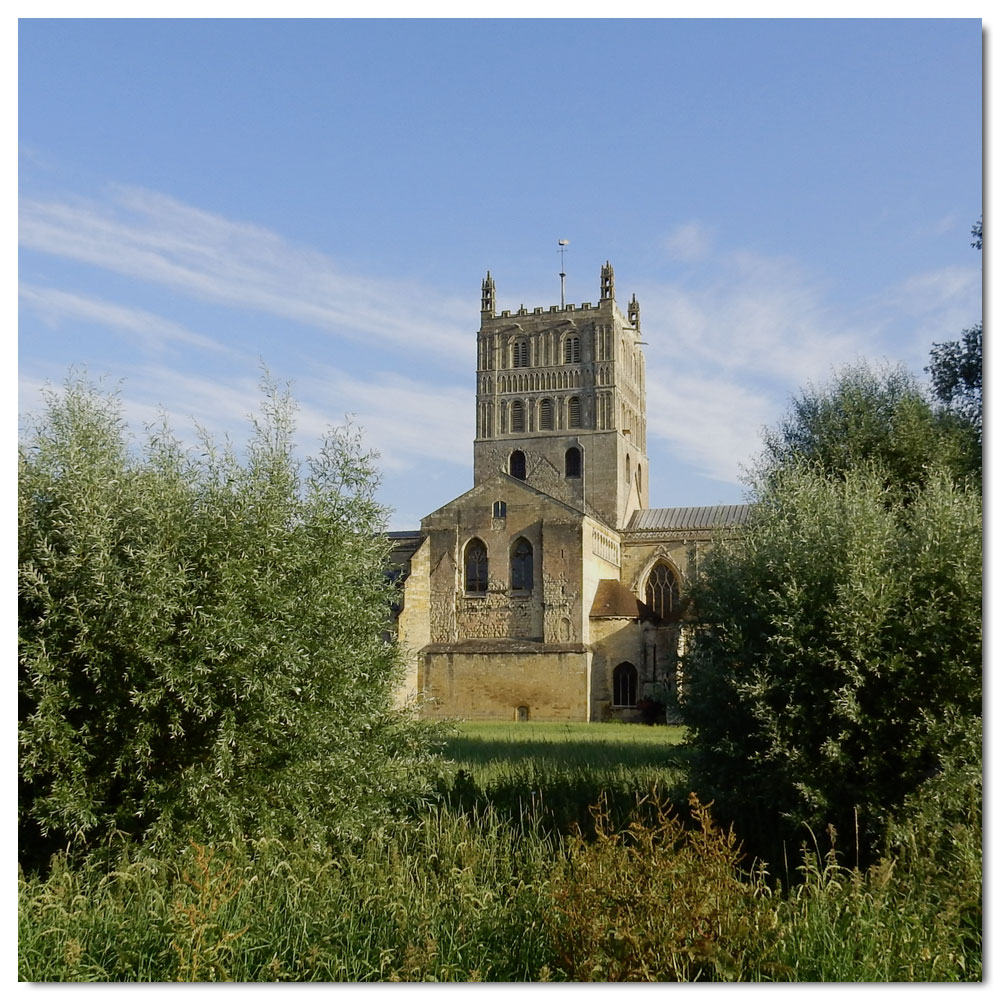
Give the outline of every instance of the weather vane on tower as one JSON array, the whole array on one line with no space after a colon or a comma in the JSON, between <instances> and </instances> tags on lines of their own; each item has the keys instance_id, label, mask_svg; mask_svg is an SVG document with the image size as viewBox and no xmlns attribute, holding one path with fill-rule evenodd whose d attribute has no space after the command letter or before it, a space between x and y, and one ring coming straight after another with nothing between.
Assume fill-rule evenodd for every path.
<instances>
[{"instance_id":1,"label":"weather vane on tower","mask_svg":"<svg viewBox=\"0 0 1000 1000\"><path fill-rule=\"evenodd\" d=\"M569 239L560 239L558 242L559 249L557 251L561 256L561 269L560 273L561 285L561 308L565 309L565 276L566 278L564 256L569 243Z\"/></svg>"}]
</instances>

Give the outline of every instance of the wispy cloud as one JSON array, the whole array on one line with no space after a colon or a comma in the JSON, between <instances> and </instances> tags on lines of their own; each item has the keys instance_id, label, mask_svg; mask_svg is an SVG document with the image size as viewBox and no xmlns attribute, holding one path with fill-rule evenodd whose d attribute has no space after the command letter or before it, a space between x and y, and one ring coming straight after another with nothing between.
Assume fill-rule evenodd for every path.
<instances>
[{"instance_id":1,"label":"wispy cloud","mask_svg":"<svg viewBox=\"0 0 1000 1000\"><path fill-rule=\"evenodd\" d=\"M355 423L361 430L365 447L378 452L385 472L400 473L430 462L460 467L468 464L474 432L473 397L467 390L452 386L432 386L391 373L376 373L365 379L328 366L320 366L308 377L293 380L290 388L297 405L297 440L308 455L332 424ZM115 374L125 417L136 434L164 413L180 439L193 443L197 424L219 439L228 435L238 445L247 439L249 414L258 412L261 399L258 377L242 374L213 378L164 365L125 366ZM22 412L39 410L43 385L59 383L23 372L19 388Z\"/></svg>"},{"instance_id":2,"label":"wispy cloud","mask_svg":"<svg viewBox=\"0 0 1000 1000\"><path fill-rule=\"evenodd\" d=\"M475 350L461 321L463 307L419 287L349 273L327 255L292 243L266 228L232 220L193 207L163 195L132 187L114 187L107 202L25 199L20 206L20 244L34 250L79 261L117 273L167 287L199 299L280 316L348 338L381 341L399 350L431 352L442 358L470 358Z\"/></svg>"},{"instance_id":3,"label":"wispy cloud","mask_svg":"<svg viewBox=\"0 0 1000 1000\"><path fill-rule=\"evenodd\" d=\"M690 221L674 227L664 238L663 243L669 257L674 260L685 261L694 261L702 259L707 256L712 246L714 232L710 227L699 221Z\"/></svg>"},{"instance_id":4,"label":"wispy cloud","mask_svg":"<svg viewBox=\"0 0 1000 1000\"><path fill-rule=\"evenodd\" d=\"M975 317L980 277L977 268L951 268L914 277L848 309L832 306L823 283L805 273L793 259L763 257L739 251L714 254L711 277L698 276L645 290L642 297L647 366L649 434L668 443L671 454L717 479L734 483L760 448L760 429L775 422L786 409L790 397L810 382L823 382L833 370L859 359L901 361L920 373L931 341L952 338Z\"/></svg>"},{"instance_id":5,"label":"wispy cloud","mask_svg":"<svg viewBox=\"0 0 1000 1000\"><path fill-rule=\"evenodd\" d=\"M22 304L30 308L46 322L54 326L64 321L81 321L98 325L103 328L138 335L146 347L159 350L181 344L210 351L228 351L229 349L210 338L189 330L183 326L144 310L125 307L111 302L53 288L22 283L19 288L19 297Z\"/></svg>"}]
</instances>

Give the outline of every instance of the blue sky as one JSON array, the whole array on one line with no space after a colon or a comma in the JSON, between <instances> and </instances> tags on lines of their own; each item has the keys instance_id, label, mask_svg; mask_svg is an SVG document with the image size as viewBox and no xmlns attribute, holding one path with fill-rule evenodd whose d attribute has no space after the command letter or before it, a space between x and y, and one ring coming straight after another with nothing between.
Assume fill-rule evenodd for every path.
<instances>
[{"instance_id":1,"label":"blue sky","mask_svg":"<svg viewBox=\"0 0 1000 1000\"><path fill-rule=\"evenodd\" d=\"M381 457L383 501L394 509L391 527L405 528L472 485L475 345L481 281L488 267L496 279L499 308L559 303L557 240L569 238L567 302L597 301L601 263L613 262L619 300L639 296L646 346L651 503L655 506L740 502L740 468L756 453L761 427L778 420L795 390L860 357L901 361L921 373L932 341L952 339L981 317L981 257L970 246L969 229L982 210L982 34L979 20L639 21L219 21L27 20L19 28L20 252L19 409L36 410L44 381L61 382L72 365L119 380L128 415L138 427L164 407L178 430L190 434L193 421L243 440L262 361L300 400L303 451L311 449L324 427L352 413Z\"/></svg>"}]
</instances>

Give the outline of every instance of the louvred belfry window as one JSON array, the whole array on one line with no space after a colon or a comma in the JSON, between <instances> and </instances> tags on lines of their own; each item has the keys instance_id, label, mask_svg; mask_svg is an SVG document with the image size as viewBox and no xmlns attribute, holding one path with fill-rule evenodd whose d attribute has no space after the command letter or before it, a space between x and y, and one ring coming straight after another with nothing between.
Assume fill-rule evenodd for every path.
<instances>
[{"instance_id":1,"label":"louvred belfry window","mask_svg":"<svg viewBox=\"0 0 1000 1000\"><path fill-rule=\"evenodd\" d=\"M576 428L581 426L580 411L580 401L578 397L573 397L569 399L568 408L568 426L572 428Z\"/></svg>"},{"instance_id":2,"label":"louvred belfry window","mask_svg":"<svg viewBox=\"0 0 1000 1000\"><path fill-rule=\"evenodd\" d=\"M539 428L543 430L552 430L554 425L553 418L553 405L551 399L543 399L540 404L539 409Z\"/></svg>"},{"instance_id":3,"label":"louvred belfry window","mask_svg":"<svg viewBox=\"0 0 1000 1000\"><path fill-rule=\"evenodd\" d=\"M525 420L524 405L520 400L516 400L511 405L511 433L523 433L525 429Z\"/></svg>"}]
</instances>

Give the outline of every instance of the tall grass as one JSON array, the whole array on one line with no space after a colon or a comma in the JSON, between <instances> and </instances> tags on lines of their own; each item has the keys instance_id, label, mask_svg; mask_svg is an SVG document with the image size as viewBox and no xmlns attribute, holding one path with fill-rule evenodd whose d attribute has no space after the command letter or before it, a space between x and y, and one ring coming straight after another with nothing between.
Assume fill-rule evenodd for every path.
<instances>
[{"instance_id":1,"label":"tall grass","mask_svg":"<svg viewBox=\"0 0 1000 1000\"><path fill-rule=\"evenodd\" d=\"M549 954L543 927L540 891L557 847L543 833L523 837L488 812L469 818L438 808L417 822L379 833L351 853L333 857L305 845L271 841L229 843L209 850L197 845L162 864L150 859L125 861L110 872L88 864L76 869L58 863L46 879L21 877L20 979L38 981L242 981L527 980L539 978Z\"/></svg>"},{"instance_id":2,"label":"tall grass","mask_svg":"<svg viewBox=\"0 0 1000 1000\"><path fill-rule=\"evenodd\" d=\"M942 862L930 861L931 815L900 834L900 847L866 872L847 866L832 844L802 857L795 887L787 892L742 856L733 834L713 823L710 809L695 800L683 811L675 807L684 776L667 738L660 748L645 728L608 726L588 737L520 727L510 754L496 756L507 739L500 730L464 730L457 735L455 775L443 801L417 815L332 851L303 841L247 840L188 848L168 857L124 857L113 867L58 857L47 876L20 876L20 979L39 981L626 981L630 980L851 981L955 981L981 978L981 856L974 816L949 832ZM561 824L583 810L590 818L575 834ZM663 788L673 774L669 795L641 792L650 782ZM640 779L614 755L633 753ZM565 811L552 810L549 796L565 795ZM633 809L623 820L616 811L631 799ZM527 743L538 755L516 752Z\"/></svg>"}]
</instances>

